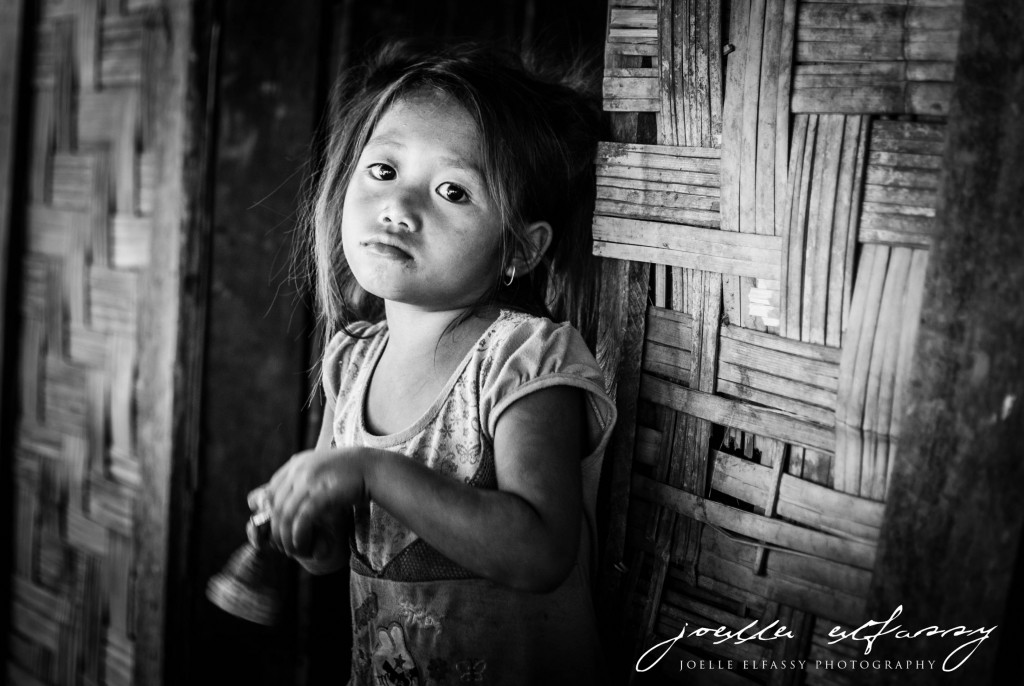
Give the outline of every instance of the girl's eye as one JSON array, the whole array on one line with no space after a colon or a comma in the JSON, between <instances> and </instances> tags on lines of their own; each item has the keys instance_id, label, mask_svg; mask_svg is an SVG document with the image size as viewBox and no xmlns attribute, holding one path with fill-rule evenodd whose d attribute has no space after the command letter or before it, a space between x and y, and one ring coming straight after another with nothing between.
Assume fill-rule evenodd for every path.
<instances>
[{"instance_id":1,"label":"girl's eye","mask_svg":"<svg viewBox=\"0 0 1024 686\"><path fill-rule=\"evenodd\" d=\"M468 201L468 194L466 190L459 186L449 182L445 182L438 186L436 192L442 197L448 201L454 203L463 203Z\"/></svg>"},{"instance_id":2,"label":"girl's eye","mask_svg":"<svg viewBox=\"0 0 1024 686\"><path fill-rule=\"evenodd\" d=\"M389 181L394 179L396 175L396 171L389 165L382 163L376 163L369 165L368 169L371 176L378 180L385 181Z\"/></svg>"}]
</instances>

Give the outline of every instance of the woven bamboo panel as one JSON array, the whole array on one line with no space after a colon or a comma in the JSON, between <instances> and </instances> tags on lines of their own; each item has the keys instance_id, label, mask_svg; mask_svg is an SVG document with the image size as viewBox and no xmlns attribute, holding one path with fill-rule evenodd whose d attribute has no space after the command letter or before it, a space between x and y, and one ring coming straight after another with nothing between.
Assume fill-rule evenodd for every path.
<instances>
[{"instance_id":1,"label":"woven bamboo panel","mask_svg":"<svg viewBox=\"0 0 1024 686\"><path fill-rule=\"evenodd\" d=\"M626 625L621 635L632 641L630 671L643 650L678 635L683 626L738 629L756 620L762 628L777 618L797 635L797 640L716 644L701 638L680 639L656 669L640 677L699 684L842 684L844 675L829 670L743 671L742 660L833 660L856 648L828 642L831 627L862 624L891 470L896 460L931 239L960 11L954 0L870 4L792 0L738 0L724 19L717 3L635 0L611 3L606 51L605 110L656 117L657 144L603 143L598 154L594 254L651 266L616 272L650 280L619 289L647 294L646 304L632 295L617 306L632 309L618 321L641 321L635 342L620 331L605 332L627 349L643 350L639 368L601 358L634 425L618 429L631 438L612 455L611 521L625 518L626 527L610 526L605 583L617 591L615 615ZM679 671L679 659L733 659L735 671Z\"/></svg>"},{"instance_id":2,"label":"woven bamboo panel","mask_svg":"<svg viewBox=\"0 0 1024 686\"><path fill-rule=\"evenodd\" d=\"M16 536L14 561L12 628L7 676L12 684L129 684L133 682L135 619L135 504L140 485L140 469L136 451L135 396L141 270L149 264L155 169L149 132L146 90L158 2L151 1L49 0L41 4L36 30L28 197L21 311L20 415L15 451Z\"/></svg>"}]
</instances>

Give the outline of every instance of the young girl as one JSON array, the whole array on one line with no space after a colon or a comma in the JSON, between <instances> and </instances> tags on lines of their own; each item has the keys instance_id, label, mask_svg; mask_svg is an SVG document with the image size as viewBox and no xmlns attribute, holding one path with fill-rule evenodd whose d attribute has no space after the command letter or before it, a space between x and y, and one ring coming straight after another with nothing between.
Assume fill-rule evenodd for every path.
<instances>
[{"instance_id":1,"label":"young girl","mask_svg":"<svg viewBox=\"0 0 1024 686\"><path fill-rule=\"evenodd\" d=\"M600 662L588 581L594 549L594 500L602 455L615 415L595 360L575 328L549 320L571 318L589 327L591 308L586 292L597 114L585 98L569 87L533 75L514 58L471 46L425 51L399 45L386 50L347 83L318 194L314 219L318 296L330 337L321 366L327 409L317 448L294 456L260 491L271 512L271 541L313 572L332 571L344 564L338 537L351 537L352 685L599 683Z\"/></svg>"}]
</instances>

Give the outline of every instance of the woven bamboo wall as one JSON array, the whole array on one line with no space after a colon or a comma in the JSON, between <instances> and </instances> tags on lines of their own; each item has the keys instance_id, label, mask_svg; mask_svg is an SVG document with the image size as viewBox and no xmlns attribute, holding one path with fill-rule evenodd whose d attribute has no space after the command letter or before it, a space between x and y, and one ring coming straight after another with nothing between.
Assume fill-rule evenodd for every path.
<instances>
[{"instance_id":1,"label":"woven bamboo wall","mask_svg":"<svg viewBox=\"0 0 1024 686\"><path fill-rule=\"evenodd\" d=\"M151 134L151 60L158 28L157 0L45 0L36 7L31 106L28 201L22 260L19 414L14 460L15 529L9 681L14 684L131 684L136 657L136 502L142 487L137 442L138 339L142 274L149 264L156 167Z\"/></svg>"},{"instance_id":2,"label":"woven bamboo wall","mask_svg":"<svg viewBox=\"0 0 1024 686\"><path fill-rule=\"evenodd\" d=\"M961 12L959 0L852 2L793 0L733 0L726 17L718 0L611 0L604 79L605 110L615 113L621 141L600 145L594 253L614 260L608 263L599 359L616 382L622 423L611 454L610 524L603 587L607 613L620 618L630 672L640 653L684 628L766 626L775 618L792 629L798 640L716 645L701 639L682 640L648 677L695 684L844 684L849 677L835 671L742 671L742 660L842 658L851 647L826 645L829 628L862 625L890 472L898 451L911 359L923 294ZM734 671L679 671L680 659L734 659ZM653 116L656 141L637 141Z\"/></svg>"}]
</instances>

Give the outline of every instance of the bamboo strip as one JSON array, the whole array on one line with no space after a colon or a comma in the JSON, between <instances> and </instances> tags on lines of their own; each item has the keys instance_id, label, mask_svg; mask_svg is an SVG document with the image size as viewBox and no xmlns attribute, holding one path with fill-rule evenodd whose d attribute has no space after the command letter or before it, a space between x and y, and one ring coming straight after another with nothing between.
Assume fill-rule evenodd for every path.
<instances>
[{"instance_id":1,"label":"bamboo strip","mask_svg":"<svg viewBox=\"0 0 1024 686\"><path fill-rule=\"evenodd\" d=\"M115 268L128 269L148 266L150 257L150 241L152 230L152 223L150 219L131 215L118 214L113 216L110 235L111 249L111 266Z\"/></svg>"},{"instance_id":2,"label":"bamboo strip","mask_svg":"<svg viewBox=\"0 0 1024 686\"><path fill-rule=\"evenodd\" d=\"M760 108L759 90L761 83L760 75L762 70L765 15L766 0L751 0L747 24L747 31L743 48L746 53L743 77L743 109L732 114L741 117L739 144L741 153L739 175L739 232L757 233L756 199L758 191L757 166L757 156L760 151L757 138L758 130L758 116ZM741 294L746 298L746 287L741 283ZM745 311L741 309L742 322L746 323Z\"/></svg>"},{"instance_id":3,"label":"bamboo strip","mask_svg":"<svg viewBox=\"0 0 1024 686\"><path fill-rule=\"evenodd\" d=\"M688 196L695 202L705 199L713 202L720 197L720 190L718 186L710 186L664 182L640 179L629 179L621 177L598 176L597 181L598 193L603 192L607 189L630 189L648 191L664 192ZM719 209L716 203L713 208Z\"/></svg>"},{"instance_id":4,"label":"bamboo strip","mask_svg":"<svg viewBox=\"0 0 1024 686\"><path fill-rule=\"evenodd\" d=\"M91 496L89 500L89 506L85 514L90 518L115 533L119 533L125 536L131 536L133 531L133 519L132 514L135 497L135 489L101 478L90 478Z\"/></svg>"},{"instance_id":5,"label":"bamboo strip","mask_svg":"<svg viewBox=\"0 0 1024 686\"><path fill-rule=\"evenodd\" d=\"M719 185L718 174L699 171L659 169L608 164L601 169L601 177L608 177L643 180L667 183L707 187L717 189Z\"/></svg>"},{"instance_id":6,"label":"bamboo strip","mask_svg":"<svg viewBox=\"0 0 1024 686\"><path fill-rule=\"evenodd\" d=\"M797 381L776 376L756 368L746 368L735 365L723 360L719 368L719 388L723 394L744 398L789 412L807 420L827 426L834 425L835 393Z\"/></svg>"},{"instance_id":7,"label":"bamboo strip","mask_svg":"<svg viewBox=\"0 0 1024 686\"><path fill-rule=\"evenodd\" d=\"M669 346L689 351L691 344L690 338L691 334L690 330L693 325L693 319L692 315L670 309L654 307L647 311L647 340Z\"/></svg>"},{"instance_id":8,"label":"bamboo strip","mask_svg":"<svg viewBox=\"0 0 1024 686\"><path fill-rule=\"evenodd\" d=\"M608 100L617 98L628 99L650 100L657 103L658 86L659 82L657 78L628 77L604 77L602 84L603 97Z\"/></svg>"},{"instance_id":9,"label":"bamboo strip","mask_svg":"<svg viewBox=\"0 0 1024 686\"><path fill-rule=\"evenodd\" d=\"M778 278L778 257L781 241L775 237L747 235L740 240L732 237L744 235L689 226L664 224L659 222L596 215L594 225L594 254L623 259L631 259L673 266L712 270L720 273L771 278Z\"/></svg>"},{"instance_id":10,"label":"bamboo strip","mask_svg":"<svg viewBox=\"0 0 1024 686\"><path fill-rule=\"evenodd\" d=\"M828 428L834 427L834 410L822 408L802 402L788 394L775 393L771 391L741 383L737 379L742 374L735 374L733 370L720 370L719 389L720 394L727 397L745 401L777 410L805 422Z\"/></svg>"},{"instance_id":11,"label":"bamboo strip","mask_svg":"<svg viewBox=\"0 0 1024 686\"><path fill-rule=\"evenodd\" d=\"M72 326L69 331L68 344L68 350L69 358L74 362L93 367L103 367L106 363L106 336L82 326Z\"/></svg>"},{"instance_id":12,"label":"bamboo strip","mask_svg":"<svg viewBox=\"0 0 1024 686\"><path fill-rule=\"evenodd\" d=\"M73 217L69 237L70 248L64 263L65 288L64 297L68 305L68 325L71 330L84 325L87 318L87 294L82 286L86 279L87 267L91 254L91 218L79 213Z\"/></svg>"},{"instance_id":13,"label":"bamboo strip","mask_svg":"<svg viewBox=\"0 0 1024 686\"><path fill-rule=\"evenodd\" d=\"M878 537L884 514L883 503L839 492L785 473L781 479L779 488L778 515L792 521L854 539L873 541ZM770 477L769 467L720 451L715 451L712 488L753 504L765 501Z\"/></svg>"},{"instance_id":14,"label":"bamboo strip","mask_svg":"<svg viewBox=\"0 0 1024 686\"><path fill-rule=\"evenodd\" d=\"M606 112L651 112L656 111L657 100L651 99L633 99L618 98L605 101L603 107Z\"/></svg>"},{"instance_id":15,"label":"bamboo strip","mask_svg":"<svg viewBox=\"0 0 1024 686\"><path fill-rule=\"evenodd\" d=\"M938 197L934 188L905 188L867 183L864 187L864 207L876 211L898 211L898 206L905 206L911 208L913 213L934 216L934 208Z\"/></svg>"},{"instance_id":16,"label":"bamboo strip","mask_svg":"<svg viewBox=\"0 0 1024 686\"><path fill-rule=\"evenodd\" d=\"M617 27L657 28L657 12L648 10L641 9L617 7L613 6L610 10L609 21L609 26Z\"/></svg>"},{"instance_id":17,"label":"bamboo strip","mask_svg":"<svg viewBox=\"0 0 1024 686\"><path fill-rule=\"evenodd\" d=\"M91 326L95 330L107 333L117 333L134 334L137 322L138 311L137 307L138 297L138 277L130 272L106 269L95 266L89 270L89 282Z\"/></svg>"},{"instance_id":18,"label":"bamboo strip","mask_svg":"<svg viewBox=\"0 0 1024 686\"><path fill-rule=\"evenodd\" d=\"M717 210L706 210L683 207L677 207L654 205L651 198L642 196L630 199L638 202L620 202L597 197L595 204L595 210L599 215L669 222L704 228L717 228L719 224L719 214Z\"/></svg>"},{"instance_id":19,"label":"bamboo strip","mask_svg":"<svg viewBox=\"0 0 1024 686\"><path fill-rule=\"evenodd\" d=\"M907 314L903 309L903 302L907 287L911 260L911 251L906 248L893 248L891 255L882 296L881 310L872 351L871 365L869 369L863 431L871 440L872 445L865 453L862 459L860 494L878 500L884 499L886 478L888 471L888 449L887 445L892 409L900 333Z\"/></svg>"},{"instance_id":20,"label":"bamboo strip","mask_svg":"<svg viewBox=\"0 0 1024 686\"><path fill-rule=\"evenodd\" d=\"M756 335L739 327L724 327L720 357L724 361L754 369L771 369L771 374L828 390L833 391L838 387L839 369L839 351L815 344L799 343L764 334Z\"/></svg>"},{"instance_id":21,"label":"bamboo strip","mask_svg":"<svg viewBox=\"0 0 1024 686\"><path fill-rule=\"evenodd\" d=\"M833 240L845 244L845 236L839 237L833 234L834 214L841 153L843 144L844 118L836 115L823 115L819 121L819 143L816 147L814 164L815 174L811 189L807 246L802 332L801 339L818 344L825 344L825 322L829 291L832 286L829 280L829 263Z\"/></svg>"},{"instance_id":22,"label":"bamboo strip","mask_svg":"<svg viewBox=\"0 0 1024 686\"><path fill-rule=\"evenodd\" d=\"M858 27L867 33L892 27L902 28L908 11L899 5L891 4L881 4L863 5L846 2L840 3L804 2L799 6L798 23L799 27L818 27L829 28Z\"/></svg>"},{"instance_id":23,"label":"bamboo strip","mask_svg":"<svg viewBox=\"0 0 1024 686\"><path fill-rule=\"evenodd\" d=\"M858 156L862 137L866 131L867 117L846 117L841 160L837 181L837 191L833 221L834 225L829 266L828 291L825 320L826 328L824 344L838 348L841 344L844 323L845 297L852 279L849 269L852 258L856 230L849 218L860 194Z\"/></svg>"},{"instance_id":24,"label":"bamboo strip","mask_svg":"<svg viewBox=\"0 0 1024 686\"><path fill-rule=\"evenodd\" d=\"M762 442L767 444L762 449L762 458L770 467L772 474L767 495L763 501L762 511L765 517L775 517L778 500L780 481L784 472L785 460L785 445L777 441L767 439ZM752 566L754 573L760 575L764 574L767 549L763 546L758 546Z\"/></svg>"},{"instance_id":25,"label":"bamboo strip","mask_svg":"<svg viewBox=\"0 0 1024 686\"><path fill-rule=\"evenodd\" d=\"M872 86L866 87L850 86L794 88L791 105L793 113L823 114L827 113L848 114L901 114L905 108L904 86L897 84L888 87Z\"/></svg>"},{"instance_id":26,"label":"bamboo strip","mask_svg":"<svg viewBox=\"0 0 1024 686\"><path fill-rule=\"evenodd\" d=\"M79 85L82 91L91 91L97 88L97 71L96 67L99 55L99 21L100 13L99 0L78 0L77 4L76 21L77 34L76 39Z\"/></svg>"},{"instance_id":27,"label":"bamboo strip","mask_svg":"<svg viewBox=\"0 0 1024 686\"><path fill-rule=\"evenodd\" d=\"M65 257L70 252L72 227L77 213L73 210L55 208L45 205L28 205L27 220L28 229L27 233L26 248L29 252L56 258Z\"/></svg>"},{"instance_id":28,"label":"bamboo strip","mask_svg":"<svg viewBox=\"0 0 1024 686\"><path fill-rule=\"evenodd\" d=\"M794 212L799 212L799 203L798 194L801 187L796 181L802 176L803 149L806 143L808 116L795 116L792 140L793 152L789 157L788 183L781 219L784 230L782 234L784 242L782 272L782 287L780 291L781 308L779 334L784 337L799 338L799 327L801 302L799 285L793 274L799 274L802 268L803 235L793 230Z\"/></svg>"},{"instance_id":29,"label":"bamboo strip","mask_svg":"<svg viewBox=\"0 0 1024 686\"><path fill-rule=\"evenodd\" d=\"M831 430L806 422L782 412L768 408L755 408L744 403L689 389L644 374L640 388L641 398L662 404L684 413L715 423L829 452L833 452L835 448L835 438Z\"/></svg>"},{"instance_id":30,"label":"bamboo strip","mask_svg":"<svg viewBox=\"0 0 1024 686\"><path fill-rule=\"evenodd\" d=\"M736 232L740 230L741 177L740 172L742 160L742 115L746 93L743 86L747 60L752 58L752 51L748 46L748 17L750 10L750 0L741 0L731 3L732 12L729 27L730 32L729 43L737 48L727 56L722 148L721 154L722 218L722 229ZM730 319L741 322L738 312L734 314L730 309Z\"/></svg>"},{"instance_id":31,"label":"bamboo strip","mask_svg":"<svg viewBox=\"0 0 1024 686\"><path fill-rule=\"evenodd\" d=\"M615 0L613 6L621 8L630 7L635 7L657 8L658 4L658 0Z\"/></svg>"},{"instance_id":32,"label":"bamboo strip","mask_svg":"<svg viewBox=\"0 0 1024 686\"><path fill-rule=\"evenodd\" d=\"M837 432L835 482L837 490L852 493L859 492L861 469L861 431L866 401L867 371L869 367L874 336L877 326L890 249L884 246L866 245L863 251L853 298L850 327L847 333L848 339L843 346L837 403Z\"/></svg>"},{"instance_id":33,"label":"bamboo strip","mask_svg":"<svg viewBox=\"0 0 1024 686\"><path fill-rule=\"evenodd\" d=\"M630 166L642 166L654 168L689 170L718 174L721 166L720 162L721 152L715 148L706 148L691 146L656 145L625 143L601 142L598 146L596 161L600 169L601 165L614 164Z\"/></svg>"},{"instance_id":34,"label":"bamboo strip","mask_svg":"<svg viewBox=\"0 0 1024 686\"><path fill-rule=\"evenodd\" d=\"M648 44L632 42L621 42L617 43L609 42L606 45L606 54L627 57L653 57L658 55L658 46L655 44Z\"/></svg>"},{"instance_id":35,"label":"bamboo strip","mask_svg":"<svg viewBox=\"0 0 1024 686\"><path fill-rule=\"evenodd\" d=\"M666 377L684 385L689 385L691 357L688 351L668 347L649 342L644 346L643 370L657 375Z\"/></svg>"}]
</instances>

